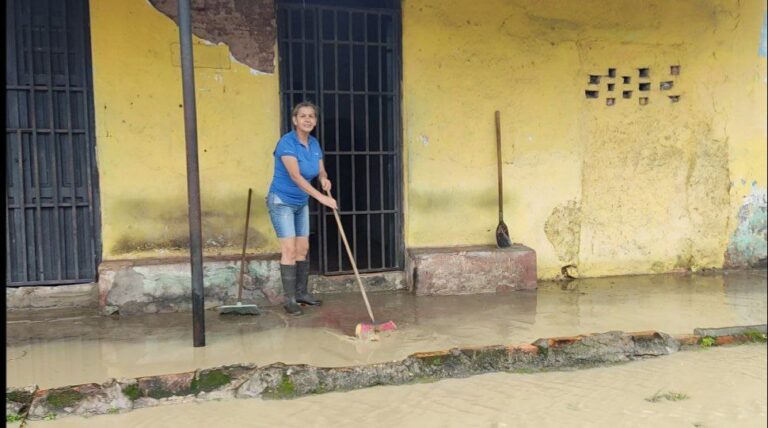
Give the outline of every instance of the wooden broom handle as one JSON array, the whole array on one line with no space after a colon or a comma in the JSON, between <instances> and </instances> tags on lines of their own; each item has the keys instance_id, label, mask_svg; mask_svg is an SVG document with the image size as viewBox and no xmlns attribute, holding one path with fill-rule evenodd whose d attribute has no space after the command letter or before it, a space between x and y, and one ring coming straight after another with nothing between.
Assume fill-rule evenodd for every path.
<instances>
[{"instance_id":1,"label":"wooden broom handle","mask_svg":"<svg viewBox=\"0 0 768 428\"><path fill-rule=\"evenodd\" d=\"M252 189L250 187L248 191L247 212L246 217L243 246L241 260L241 264L239 280L238 294L237 301L240 302L242 294L243 286L243 279L245 267L245 257L247 244L249 224L250 214L251 209Z\"/></svg>"},{"instance_id":2,"label":"wooden broom handle","mask_svg":"<svg viewBox=\"0 0 768 428\"><path fill-rule=\"evenodd\" d=\"M363 297L369 315L372 322L375 324L375 319L373 314L363 285L357 268L356 263L347 239L338 213L336 209L333 209L333 213L337 223L339 233L342 238L344 245L353 268L356 279ZM327 195L332 198L330 191L326 191Z\"/></svg>"}]
</instances>

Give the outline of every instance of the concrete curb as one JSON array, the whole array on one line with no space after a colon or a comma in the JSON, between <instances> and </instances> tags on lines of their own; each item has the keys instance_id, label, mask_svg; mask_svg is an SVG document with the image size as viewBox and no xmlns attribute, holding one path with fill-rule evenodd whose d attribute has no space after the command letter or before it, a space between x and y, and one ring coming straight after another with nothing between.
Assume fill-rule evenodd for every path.
<instances>
[{"instance_id":1,"label":"concrete curb","mask_svg":"<svg viewBox=\"0 0 768 428\"><path fill-rule=\"evenodd\" d=\"M492 372L527 373L601 366L672 354L678 351L703 347L747 343L765 343L767 324L749 326L696 329L693 335L671 335L655 331L633 332L627 333L616 331L575 336L538 339L534 343L513 346L499 345L416 353L398 361L358 366L325 368L299 364L275 363L262 367L251 364L238 364L204 369L188 372L127 379L111 379L101 384L86 384L41 390L36 386L6 388L6 421L24 419L37 420L72 415L86 416L127 412L133 409L176 403L241 398L288 399L308 395L351 390L380 385L397 385L463 377Z\"/></svg>"}]
</instances>

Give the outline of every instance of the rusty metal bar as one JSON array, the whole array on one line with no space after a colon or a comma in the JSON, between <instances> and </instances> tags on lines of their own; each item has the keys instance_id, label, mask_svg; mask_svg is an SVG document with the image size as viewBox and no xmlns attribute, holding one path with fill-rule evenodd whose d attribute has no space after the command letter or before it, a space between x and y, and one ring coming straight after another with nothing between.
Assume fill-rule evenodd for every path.
<instances>
[{"instance_id":1,"label":"rusty metal bar","mask_svg":"<svg viewBox=\"0 0 768 428\"><path fill-rule=\"evenodd\" d=\"M370 134L369 125L370 121L369 112L369 104L370 96L368 84L369 79L368 72L368 53L370 45L368 38L368 18L369 14L365 13L363 16L364 64L363 65L365 73L364 79L365 127L365 136L366 188L366 200L365 211L371 211L370 190ZM366 268L371 269L371 235L370 214L366 214L366 244L367 254L366 258L367 264Z\"/></svg>"},{"instance_id":2,"label":"rusty metal bar","mask_svg":"<svg viewBox=\"0 0 768 428\"><path fill-rule=\"evenodd\" d=\"M29 266L26 237L27 230L26 225L26 203L23 138L22 129L16 128L15 133L17 148L17 169L14 174L18 176L16 193L14 197L18 210L14 210L14 229L16 233L15 239L21 241L21 246L15 245L14 249L21 253L21 277L19 281L29 281ZM22 9L24 5L20 5L16 2L7 2L5 10L14 16L10 23L15 27L11 33L13 37L15 60L23 62L28 53L33 50L30 46L26 52L25 47L30 44L28 32L23 25L21 18L24 14ZM29 96L30 88L34 87L33 74L29 73L30 80L29 85L23 85L23 75L16 73L16 87L23 90L23 94ZM22 114L19 99L22 92L16 92L16 103L11 103L10 107L16 107L17 121L16 125L22 127ZM25 102L26 117L23 123L28 125L30 120L29 113L29 102ZM9 134L5 134L9 148L13 143L13 133L8 142ZM17 71L18 64L14 64L13 71ZM9 261L8 269L10 273L12 265ZM27 36L27 44L25 44L25 36ZM19 214L17 219L15 213ZM12 213L8 212L8 217ZM11 233L9 228L7 233ZM9 240L9 235L5 238ZM13 132L10 128L8 131Z\"/></svg>"},{"instance_id":3,"label":"rusty metal bar","mask_svg":"<svg viewBox=\"0 0 768 428\"><path fill-rule=\"evenodd\" d=\"M67 134L66 141L68 141L70 148L70 156L69 171L71 175L71 191L72 225L72 233L73 241L72 241L74 260L75 277L80 277L80 260L78 246L77 209L77 193L75 163L76 162L75 143L75 139L72 131L73 127L72 112L67 113ZM71 106L70 82L66 81L66 98L69 106ZM69 62L68 53L69 47L68 40L65 43L66 52L65 57L67 70L69 70ZM82 83L84 91L87 85L87 83L84 77ZM80 53L85 56L85 46L80 45L84 50ZM86 70L81 69L83 77ZM62 183L63 181L63 165L62 167ZM79 10L78 13L83 13Z\"/></svg>"},{"instance_id":4,"label":"rusty metal bar","mask_svg":"<svg viewBox=\"0 0 768 428\"><path fill-rule=\"evenodd\" d=\"M45 278L45 261L46 255L43 249L43 243L42 239L43 231L42 209L41 204L42 193L40 175L40 160L39 147L43 138L35 131L33 134L33 139L31 143L31 150L33 167L32 176L34 180L34 191L35 223L34 232L37 249L35 258L37 263L37 279L44 281L51 278ZM48 18L47 28L39 31L41 42L46 32L50 33L50 11L48 2L46 1L39 4L44 4L42 16ZM33 91L32 103L35 118L37 116L38 110L36 103L37 94ZM53 79L52 70L48 70L49 85L53 86ZM34 39L34 10L30 17L33 27L33 41ZM53 124L53 117L49 116L49 124ZM51 53L48 51L48 57L50 62ZM45 52L41 46L41 51ZM41 68L43 61L41 58ZM33 53L33 62L34 60L34 51ZM38 128L35 124L34 128ZM48 49L50 52L50 45Z\"/></svg>"},{"instance_id":5,"label":"rusty metal bar","mask_svg":"<svg viewBox=\"0 0 768 428\"><path fill-rule=\"evenodd\" d=\"M34 85L36 81L34 50L35 52L34 33L34 10L32 2L26 4L29 8L27 33L30 83ZM29 99L27 104L30 124L32 131L29 141L30 160L30 166L36 169L36 155L32 151L37 142L36 126L37 120L36 95L34 90L31 90ZM39 250L35 250L33 244L29 244L33 249L34 259L33 257L35 274L33 280L40 280L38 269L40 261L39 254ZM27 203L25 190L25 197L23 204L22 212L24 220L24 232L25 238L27 233L26 222ZM36 232L39 225L33 219L33 234L32 238L39 243L39 237ZM20 152L23 156L24 139L23 135L20 135ZM30 184L35 181L35 176L34 171L30 171ZM26 270L27 280L29 280L29 268L33 266L28 265ZM20 157L20 162L23 172L23 157ZM26 174L22 173L22 180L24 180ZM40 184L35 182L34 186L38 186ZM27 257L27 262L31 265L30 261ZM25 254L28 251L25 245Z\"/></svg>"},{"instance_id":6,"label":"rusty metal bar","mask_svg":"<svg viewBox=\"0 0 768 428\"><path fill-rule=\"evenodd\" d=\"M339 77L338 72L339 68L338 49L339 36L338 19L338 15L339 11L334 11L333 30L334 37L333 41L334 51L334 89L340 90ZM335 160L335 166L336 172L335 176L336 196L338 211L341 211L342 195L342 184L340 178L341 156L337 156ZM339 96L338 92L334 94L334 100L335 114L334 118L335 134L335 149L341 151L339 136ZM339 238L341 232L337 230L337 252L338 270L343 272L342 251L342 244Z\"/></svg>"},{"instance_id":7,"label":"rusty metal bar","mask_svg":"<svg viewBox=\"0 0 768 428\"><path fill-rule=\"evenodd\" d=\"M194 70L191 25L190 0L178 0L178 14L181 55L184 117L186 144L188 200L192 289L193 335L194 347L205 347L204 300L202 261L202 238L199 172L197 138Z\"/></svg>"},{"instance_id":8,"label":"rusty metal bar","mask_svg":"<svg viewBox=\"0 0 768 428\"><path fill-rule=\"evenodd\" d=\"M56 125L54 104L56 98L53 91L55 84L55 76L53 62L53 13L49 13L48 20L49 27L48 36L49 49L48 62L50 74L50 84L48 92L49 97L50 133L50 138L52 149L52 166L51 175L53 179L52 187L53 193L53 210L51 210L55 223L55 232L51 234L55 238L56 246L53 252L56 260L57 275L56 279L62 279L62 277L61 232L59 213L59 175L58 161L59 161L57 136L55 132ZM63 41L65 48L67 43L66 30L66 9L63 7L63 26L62 33L64 34ZM66 52L64 56L66 65L68 59ZM68 79L68 66L65 70L65 74ZM66 82L68 87L69 81ZM42 206L42 202L38 205Z\"/></svg>"},{"instance_id":9,"label":"rusty metal bar","mask_svg":"<svg viewBox=\"0 0 768 428\"><path fill-rule=\"evenodd\" d=\"M29 264L26 237L27 232L26 223L26 198L25 185L24 160L23 137L21 132L17 132L18 154L18 178L19 176L18 189L19 201L18 201L21 225L21 230L19 234L21 241L22 264L23 278L20 280L25 282L30 280L29 275Z\"/></svg>"},{"instance_id":10,"label":"rusty metal bar","mask_svg":"<svg viewBox=\"0 0 768 428\"><path fill-rule=\"evenodd\" d=\"M354 38L353 31L353 22L355 14L350 10L348 22L348 41L349 53L348 62L349 74L348 79L349 102L350 106L349 110L350 114L350 147L351 155L349 156L351 169L352 170L351 181L352 209L357 210L356 195L356 176L355 159L354 155L356 150L355 143L355 117L354 113L355 109L354 104L355 98L353 93L354 89L354 51L352 42ZM355 257L358 253L357 236L358 235L356 225L357 216L351 214L352 224L352 253ZM349 261L354 264L354 260Z\"/></svg>"},{"instance_id":11,"label":"rusty metal bar","mask_svg":"<svg viewBox=\"0 0 768 428\"><path fill-rule=\"evenodd\" d=\"M379 150L385 151L383 128L384 129L383 99L384 95L378 96L379 106L378 110L379 118L378 124L379 126ZM383 172L384 166L383 160L384 156L379 156L379 209L384 210L384 176ZM380 229L381 257L381 267L386 267L385 252L385 241L386 239L384 226L385 214L380 214ZM378 52L379 60L377 65L378 69L378 89L382 92L384 88L383 75L382 71L384 67L384 48L380 48ZM382 15L379 15L378 20L379 40L383 40L383 22Z\"/></svg>"},{"instance_id":12,"label":"rusty metal bar","mask_svg":"<svg viewBox=\"0 0 768 428\"><path fill-rule=\"evenodd\" d=\"M324 151L325 147L324 142L324 135L325 131L321 117L324 111L324 98L322 92L322 45L321 25L322 17L319 8L313 8L310 15L313 22L313 31L308 40L312 41L314 48L313 56L314 60L314 73L313 86L316 99L316 104L319 108L316 134L319 142ZM310 201L310 218L314 220L315 227L313 231L310 224L310 234L311 241L309 257L310 261L317 260L316 266L319 271L323 271L321 255L325 252L321 250L321 246L324 241L323 237L326 227L323 223L323 208L322 204ZM327 156L324 155L324 162L327 172ZM310 264L311 270L314 266Z\"/></svg>"}]
</instances>

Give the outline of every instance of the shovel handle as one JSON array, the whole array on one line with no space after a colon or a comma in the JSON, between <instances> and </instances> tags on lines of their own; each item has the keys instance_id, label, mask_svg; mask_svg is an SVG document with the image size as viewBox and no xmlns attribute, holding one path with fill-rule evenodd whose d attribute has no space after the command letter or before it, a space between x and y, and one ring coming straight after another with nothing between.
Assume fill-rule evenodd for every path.
<instances>
[{"instance_id":1,"label":"shovel handle","mask_svg":"<svg viewBox=\"0 0 768 428\"><path fill-rule=\"evenodd\" d=\"M503 222L503 186L502 173L501 150L501 142L500 119L500 112L495 110L495 127L496 137L497 159L498 190L499 210L499 222Z\"/></svg>"},{"instance_id":2,"label":"shovel handle","mask_svg":"<svg viewBox=\"0 0 768 428\"><path fill-rule=\"evenodd\" d=\"M338 213L336 209L333 209L333 213L337 223L339 233L342 239L349 258L361 292L369 315L372 322L375 324L375 320L363 285L356 265L355 259L348 242ZM326 192L329 197L333 197L328 189Z\"/></svg>"}]
</instances>

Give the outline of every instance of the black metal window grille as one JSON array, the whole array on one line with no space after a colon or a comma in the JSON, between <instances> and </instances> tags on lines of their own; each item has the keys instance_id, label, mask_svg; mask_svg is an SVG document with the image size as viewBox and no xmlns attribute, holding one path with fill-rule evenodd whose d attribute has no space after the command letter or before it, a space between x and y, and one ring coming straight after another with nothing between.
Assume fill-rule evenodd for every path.
<instances>
[{"instance_id":1,"label":"black metal window grille","mask_svg":"<svg viewBox=\"0 0 768 428\"><path fill-rule=\"evenodd\" d=\"M278 2L277 21L283 133L291 129L291 109L298 102L309 99L320 107L320 117L315 132L325 152L325 165L334 186L333 193L340 206L340 216L360 272L371 272L403 269L403 254L401 192L400 77L400 10L395 7L366 8L334 6L334 1ZM326 274L352 273L332 212L313 200L310 204L310 261L312 270ZM378 7L392 2L379 1Z\"/></svg>"},{"instance_id":2,"label":"black metal window grille","mask_svg":"<svg viewBox=\"0 0 768 428\"><path fill-rule=\"evenodd\" d=\"M93 129L88 0L6 0L6 286L49 285L94 282L100 253L98 236L99 224Z\"/></svg>"}]
</instances>

